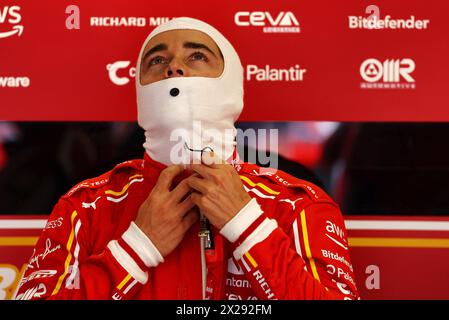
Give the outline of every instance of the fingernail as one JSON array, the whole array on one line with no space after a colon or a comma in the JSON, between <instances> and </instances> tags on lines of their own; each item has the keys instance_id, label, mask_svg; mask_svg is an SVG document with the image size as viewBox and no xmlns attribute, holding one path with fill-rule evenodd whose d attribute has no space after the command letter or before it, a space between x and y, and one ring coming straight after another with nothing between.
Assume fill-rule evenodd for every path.
<instances>
[{"instance_id":1,"label":"fingernail","mask_svg":"<svg viewBox=\"0 0 449 320\"><path fill-rule=\"evenodd\" d=\"M214 160L213 154L212 152L208 152L203 154L202 159L201 159L203 164L209 165L213 164Z\"/></svg>"}]
</instances>

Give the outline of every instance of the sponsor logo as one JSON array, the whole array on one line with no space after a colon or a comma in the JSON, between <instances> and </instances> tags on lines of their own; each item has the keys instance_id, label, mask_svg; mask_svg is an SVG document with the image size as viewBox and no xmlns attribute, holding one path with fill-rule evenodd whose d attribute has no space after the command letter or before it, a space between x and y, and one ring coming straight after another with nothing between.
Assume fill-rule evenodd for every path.
<instances>
[{"instance_id":1,"label":"sponsor logo","mask_svg":"<svg viewBox=\"0 0 449 320\"><path fill-rule=\"evenodd\" d=\"M0 8L0 26L7 23L11 25L11 30L5 31L0 31L0 39L10 37L15 35L20 36L22 35L24 29L23 25L19 24L21 22L22 18L19 12L22 9L18 6L5 6Z\"/></svg>"},{"instance_id":2,"label":"sponsor logo","mask_svg":"<svg viewBox=\"0 0 449 320\"><path fill-rule=\"evenodd\" d=\"M112 299L115 300L122 300L123 298L123 296L119 293L115 292L112 296Z\"/></svg>"},{"instance_id":3,"label":"sponsor logo","mask_svg":"<svg viewBox=\"0 0 449 320\"><path fill-rule=\"evenodd\" d=\"M303 198L301 197L293 201L290 199L282 199L278 201L281 202L286 202L292 205L293 210L296 210L296 202L300 200L303 200Z\"/></svg>"},{"instance_id":4,"label":"sponsor logo","mask_svg":"<svg viewBox=\"0 0 449 320\"><path fill-rule=\"evenodd\" d=\"M0 76L0 87L8 87L12 88L23 87L29 87L30 85L30 78L25 76L24 77Z\"/></svg>"},{"instance_id":5,"label":"sponsor logo","mask_svg":"<svg viewBox=\"0 0 449 320\"><path fill-rule=\"evenodd\" d=\"M274 294L271 289L269 285L262 274L259 270L257 270L252 274L259 283L261 288L265 293L267 297L267 299L275 299L274 296Z\"/></svg>"},{"instance_id":6,"label":"sponsor logo","mask_svg":"<svg viewBox=\"0 0 449 320\"><path fill-rule=\"evenodd\" d=\"M274 173L278 170L271 168L259 168L259 171L253 170L253 174L257 176L268 176L273 177L278 181L284 185L289 186L291 185L291 183ZM295 202L298 200L299 200L298 198Z\"/></svg>"},{"instance_id":7,"label":"sponsor logo","mask_svg":"<svg viewBox=\"0 0 449 320\"><path fill-rule=\"evenodd\" d=\"M233 294L229 294L227 293L226 295L228 300L243 300L243 297L241 295ZM249 296L244 300L257 300L259 299L255 296Z\"/></svg>"},{"instance_id":8,"label":"sponsor logo","mask_svg":"<svg viewBox=\"0 0 449 320\"><path fill-rule=\"evenodd\" d=\"M295 15L290 11L284 12L283 10L276 15L266 11L257 11L251 12L245 11L241 11L236 13L234 17L234 21L237 26L244 27L258 27L262 28L263 32L268 33L300 33L300 27L297 19Z\"/></svg>"},{"instance_id":9,"label":"sponsor logo","mask_svg":"<svg viewBox=\"0 0 449 320\"><path fill-rule=\"evenodd\" d=\"M348 247L343 244L331 236L327 234L326 235L327 237L335 243L340 246L346 250L348 250Z\"/></svg>"},{"instance_id":10,"label":"sponsor logo","mask_svg":"<svg viewBox=\"0 0 449 320\"><path fill-rule=\"evenodd\" d=\"M235 279L232 275L231 277L226 279L226 285L230 287L245 288L250 288L251 286L248 280L242 279Z\"/></svg>"},{"instance_id":11,"label":"sponsor logo","mask_svg":"<svg viewBox=\"0 0 449 320\"><path fill-rule=\"evenodd\" d=\"M33 269L35 265L38 269L40 267L39 264L39 260L43 261L44 259L45 261L46 256L55 252L61 249L61 245L59 244L53 247L52 246L51 240L48 238L46 241L46 247L44 252L39 254L35 255L35 248L33 254L28 263L28 268L29 268Z\"/></svg>"},{"instance_id":12,"label":"sponsor logo","mask_svg":"<svg viewBox=\"0 0 449 320\"><path fill-rule=\"evenodd\" d=\"M33 298L40 298L44 296L47 292L46 286L42 283L39 284L39 285L33 288L27 290L22 294L18 295L16 298L16 300L30 300Z\"/></svg>"},{"instance_id":13,"label":"sponsor logo","mask_svg":"<svg viewBox=\"0 0 449 320\"><path fill-rule=\"evenodd\" d=\"M346 284L340 282L334 281L336 284L338 288L343 294L347 295L351 294L351 291L347 289L345 288L347 288L347 284Z\"/></svg>"},{"instance_id":14,"label":"sponsor logo","mask_svg":"<svg viewBox=\"0 0 449 320\"><path fill-rule=\"evenodd\" d=\"M306 189L314 196L314 198L318 199L318 194L317 196L316 192L311 186L305 185Z\"/></svg>"},{"instance_id":15,"label":"sponsor logo","mask_svg":"<svg viewBox=\"0 0 449 320\"><path fill-rule=\"evenodd\" d=\"M362 82L360 86L363 89L415 89L415 79L410 75L415 69L415 63L411 58L395 59L387 59L382 62L373 58L369 58L362 62L360 66L360 75L365 82Z\"/></svg>"},{"instance_id":16,"label":"sponsor logo","mask_svg":"<svg viewBox=\"0 0 449 320\"><path fill-rule=\"evenodd\" d=\"M90 17L90 26L93 27L145 27L152 26L156 27L174 18L175 17L98 17L92 16L94 17Z\"/></svg>"},{"instance_id":17,"label":"sponsor logo","mask_svg":"<svg viewBox=\"0 0 449 320\"><path fill-rule=\"evenodd\" d=\"M35 279L45 278L52 277L57 274L57 271L55 270L39 270L32 273L27 277L24 277L20 282L20 286L29 281Z\"/></svg>"},{"instance_id":18,"label":"sponsor logo","mask_svg":"<svg viewBox=\"0 0 449 320\"><path fill-rule=\"evenodd\" d=\"M356 296L349 288L348 284L337 281L333 279L332 278L332 282L334 282L339 290L341 290L339 291L345 295L349 295L353 297L357 297ZM343 298L346 300L351 300L351 298L347 297Z\"/></svg>"},{"instance_id":19,"label":"sponsor logo","mask_svg":"<svg viewBox=\"0 0 449 320\"><path fill-rule=\"evenodd\" d=\"M343 269L339 267L335 267L334 265L330 264L329 263L326 267L327 269L327 273L329 273L331 275L335 275L339 278L342 278L350 282L355 286L355 283L353 279L349 273L344 271Z\"/></svg>"},{"instance_id":20,"label":"sponsor logo","mask_svg":"<svg viewBox=\"0 0 449 320\"><path fill-rule=\"evenodd\" d=\"M334 234L336 235L342 240L346 243L345 235L342 228L337 226L337 225L328 220L326 220L326 231L332 234Z\"/></svg>"},{"instance_id":21,"label":"sponsor logo","mask_svg":"<svg viewBox=\"0 0 449 320\"><path fill-rule=\"evenodd\" d=\"M44 230L49 229L55 229L61 227L63 223L63 217L58 217L60 218L50 221L48 221L44 229Z\"/></svg>"},{"instance_id":22,"label":"sponsor logo","mask_svg":"<svg viewBox=\"0 0 449 320\"><path fill-rule=\"evenodd\" d=\"M129 61L117 61L115 62L107 65L106 68L108 70L108 74L111 81L115 84L121 86L125 85L130 82L130 78L134 78L136 74L136 68L132 67L127 70L122 70L129 67L131 62ZM119 71L123 75L119 76Z\"/></svg>"},{"instance_id":23,"label":"sponsor logo","mask_svg":"<svg viewBox=\"0 0 449 320\"><path fill-rule=\"evenodd\" d=\"M71 189L67 194L69 196L70 196L77 191L82 188L87 187L95 187L103 185L109 181L109 179L103 179L99 180L90 182L84 182L80 183Z\"/></svg>"},{"instance_id":24,"label":"sponsor logo","mask_svg":"<svg viewBox=\"0 0 449 320\"><path fill-rule=\"evenodd\" d=\"M340 246L346 250L348 250L346 238L342 228L339 227L330 221L328 219L326 222L326 231L333 235L330 235L326 233L326 236L335 243ZM335 234L338 238L337 240L334 236Z\"/></svg>"},{"instance_id":25,"label":"sponsor logo","mask_svg":"<svg viewBox=\"0 0 449 320\"><path fill-rule=\"evenodd\" d=\"M98 197L94 200L94 201L90 203L82 202L82 207L85 208L94 208L92 209L96 210L96 202L102 197L100 196Z\"/></svg>"},{"instance_id":26,"label":"sponsor logo","mask_svg":"<svg viewBox=\"0 0 449 320\"><path fill-rule=\"evenodd\" d=\"M273 68L269 65L265 65L264 67L260 67L256 65L246 65L246 80L249 81L253 80L258 81L294 81L298 82L304 80L304 75L307 70L303 68L301 68L298 64L286 69Z\"/></svg>"},{"instance_id":27,"label":"sponsor logo","mask_svg":"<svg viewBox=\"0 0 449 320\"><path fill-rule=\"evenodd\" d=\"M171 18L167 17L150 17L149 19L148 17L149 25L150 26L158 26L172 19L174 19L174 17Z\"/></svg>"},{"instance_id":28,"label":"sponsor logo","mask_svg":"<svg viewBox=\"0 0 449 320\"><path fill-rule=\"evenodd\" d=\"M389 15L387 15L383 18L380 17L380 10L378 6L374 5L370 5L365 8L365 13L370 14L368 17L358 16L348 16L348 27L351 29L369 29L374 30L393 29L393 30L397 29L420 30L427 29L430 22L430 19L417 19L412 14L409 18L403 19L404 18L397 19L393 18Z\"/></svg>"},{"instance_id":29,"label":"sponsor logo","mask_svg":"<svg viewBox=\"0 0 449 320\"><path fill-rule=\"evenodd\" d=\"M329 250L322 249L321 251L324 258L328 258L333 260L341 262L347 266L352 272L353 270L352 264L350 264L345 258L341 256L336 253L332 252Z\"/></svg>"}]
</instances>

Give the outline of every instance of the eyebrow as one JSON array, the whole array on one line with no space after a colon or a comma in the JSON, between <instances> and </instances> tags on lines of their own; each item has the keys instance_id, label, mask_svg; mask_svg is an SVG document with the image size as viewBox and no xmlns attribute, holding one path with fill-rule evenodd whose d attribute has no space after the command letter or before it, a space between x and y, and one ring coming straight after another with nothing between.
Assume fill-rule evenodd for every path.
<instances>
[{"instance_id":1,"label":"eyebrow","mask_svg":"<svg viewBox=\"0 0 449 320\"><path fill-rule=\"evenodd\" d=\"M213 51L207 46L201 43L191 42L185 42L183 45L184 48L195 49L204 49L209 52L214 56L217 58L217 57Z\"/></svg>"},{"instance_id":2,"label":"eyebrow","mask_svg":"<svg viewBox=\"0 0 449 320\"><path fill-rule=\"evenodd\" d=\"M184 48L195 49L203 49L209 52L214 56L217 57L213 51L207 46L205 44L194 42L184 42L183 45ZM146 52L143 58L143 60L147 59L147 57L157 52L168 50L168 46L164 43L161 43L156 45Z\"/></svg>"},{"instance_id":3,"label":"eyebrow","mask_svg":"<svg viewBox=\"0 0 449 320\"><path fill-rule=\"evenodd\" d=\"M146 52L143 58L143 60L147 59L147 57L156 52L163 51L168 49L168 46L166 44L162 43L156 45Z\"/></svg>"}]
</instances>

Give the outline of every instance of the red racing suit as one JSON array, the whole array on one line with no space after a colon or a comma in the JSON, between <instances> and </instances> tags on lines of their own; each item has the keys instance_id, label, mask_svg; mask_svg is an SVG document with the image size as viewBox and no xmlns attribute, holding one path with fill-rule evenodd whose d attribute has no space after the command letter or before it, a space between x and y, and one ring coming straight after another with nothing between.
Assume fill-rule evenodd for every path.
<instances>
[{"instance_id":1,"label":"red racing suit","mask_svg":"<svg viewBox=\"0 0 449 320\"><path fill-rule=\"evenodd\" d=\"M202 299L200 242L198 237L199 223L194 224L174 251L163 259L142 231L133 223L140 205L148 196L165 166L152 160L145 154L144 159L124 162L101 176L81 182L60 198L53 210L30 259L16 295L16 299ZM211 229L213 247L206 252L207 278L207 299L359 299L349 253L344 221L338 206L327 194L313 184L293 177L279 170L264 169L249 163L233 164L240 176L245 189L252 198L249 204L221 230Z\"/></svg>"}]
</instances>

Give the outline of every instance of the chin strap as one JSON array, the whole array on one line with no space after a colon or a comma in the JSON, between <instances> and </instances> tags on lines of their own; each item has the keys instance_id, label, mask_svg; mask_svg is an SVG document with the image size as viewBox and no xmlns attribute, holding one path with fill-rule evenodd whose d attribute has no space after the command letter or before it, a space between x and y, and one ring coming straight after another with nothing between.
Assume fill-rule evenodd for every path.
<instances>
[{"instance_id":1,"label":"chin strap","mask_svg":"<svg viewBox=\"0 0 449 320\"><path fill-rule=\"evenodd\" d=\"M184 143L184 148L192 152L200 152L202 157L204 152L209 151L207 152L212 152L214 151L211 147L207 147L209 146L202 148L204 149L196 149L190 148L187 144L187 142Z\"/></svg>"}]
</instances>

